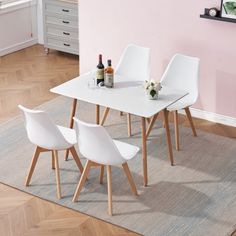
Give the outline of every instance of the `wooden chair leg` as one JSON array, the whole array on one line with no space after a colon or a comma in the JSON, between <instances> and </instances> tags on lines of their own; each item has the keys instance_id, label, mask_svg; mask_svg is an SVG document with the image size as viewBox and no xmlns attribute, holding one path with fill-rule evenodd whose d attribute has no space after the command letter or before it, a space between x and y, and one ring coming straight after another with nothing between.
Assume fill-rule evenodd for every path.
<instances>
[{"instance_id":1,"label":"wooden chair leg","mask_svg":"<svg viewBox=\"0 0 236 236\"><path fill-rule=\"evenodd\" d=\"M67 161L69 157L69 150L67 148L65 155L64 159L66 160L64 161Z\"/></svg>"},{"instance_id":2,"label":"wooden chair leg","mask_svg":"<svg viewBox=\"0 0 236 236\"><path fill-rule=\"evenodd\" d=\"M105 109L101 123L102 127L103 126L106 120L108 114L110 110L110 108L106 107Z\"/></svg>"},{"instance_id":3,"label":"wooden chair leg","mask_svg":"<svg viewBox=\"0 0 236 236\"><path fill-rule=\"evenodd\" d=\"M92 162L88 160L86 161L88 162L86 162L84 170L78 184L74 195L72 201L75 202L77 201L82 188L83 187L89 173L89 171L92 165Z\"/></svg>"},{"instance_id":4,"label":"wooden chair leg","mask_svg":"<svg viewBox=\"0 0 236 236\"><path fill-rule=\"evenodd\" d=\"M196 137L197 135L194 125L190 110L189 111L189 107L185 108L185 111L190 124L192 131L194 136Z\"/></svg>"},{"instance_id":5,"label":"wooden chair leg","mask_svg":"<svg viewBox=\"0 0 236 236\"><path fill-rule=\"evenodd\" d=\"M113 213L112 210L112 180L111 167L109 164L107 167L107 180L108 196L108 213L111 217Z\"/></svg>"},{"instance_id":6,"label":"wooden chair leg","mask_svg":"<svg viewBox=\"0 0 236 236\"><path fill-rule=\"evenodd\" d=\"M128 112L127 115L127 123L128 135L130 138L131 134L131 116Z\"/></svg>"},{"instance_id":7,"label":"wooden chair leg","mask_svg":"<svg viewBox=\"0 0 236 236\"><path fill-rule=\"evenodd\" d=\"M100 124L100 105L96 105L96 124Z\"/></svg>"},{"instance_id":8,"label":"wooden chair leg","mask_svg":"<svg viewBox=\"0 0 236 236\"><path fill-rule=\"evenodd\" d=\"M103 184L104 168L104 165L101 165L100 176L100 184Z\"/></svg>"},{"instance_id":9,"label":"wooden chair leg","mask_svg":"<svg viewBox=\"0 0 236 236\"><path fill-rule=\"evenodd\" d=\"M75 116L77 104L77 99L73 99L72 109L70 119L70 123L69 127L72 128L73 128L74 124L74 122L73 117ZM67 148L65 155L65 161L67 161L69 156L69 151Z\"/></svg>"},{"instance_id":10,"label":"wooden chair leg","mask_svg":"<svg viewBox=\"0 0 236 236\"><path fill-rule=\"evenodd\" d=\"M51 150L52 154L52 169L55 169L55 162L53 150L52 152Z\"/></svg>"},{"instance_id":11,"label":"wooden chair leg","mask_svg":"<svg viewBox=\"0 0 236 236\"><path fill-rule=\"evenodd\" d=\"M131 174L127 163L123 163L122 166L125 173L128 179L129 183L131 187L131 189L133 193L133 194L137 196L138 195L137 191L136 186L133 179Z\"/></svg>"},{"instance_id":12,"label":"wooden chair leg","mask_svg":"<svg viewBox=\"0 0 236 236\"><path fill-rule=\"evenodd\" d=\"M57 195L58 199L61 199L61 193L60 178L59 166L58 155L58 151L56 150L53 151L54 153L55 164L56 174L57 190Z\"/></svg>"},{"instance_id":13,"label":"wooden chair leg","mask_svg":"<svg viewBox=\"0 0 236 236\"><path fill-rule=\"evenodd\" d=\"M175 142L176 150L178 151L180 150L179 141L179 125L178 112L176 109L174 112L174 119L175 135Z\"/></svg>"},{"instance_id":14,"label":"wooden chair leg","mask_svg":"<svg viewBox=\"0 0 236 236\"><path fill-rule=\"evenodd\" d=\"M150 133L157 118L158 114L155 114L151 119L149 123L148 129L146 135L147 137L147 139Z\"/></svg>"},{"instance_id":15,"label":"wooden chair leg","mask_svg":"<svg viewBox=\"0 0 236 236\"><path fill-rule=\"evenodd\" d=\"M32 159L30 167L26 180L25 185L28 186L29 186L32 176L33 173L37 162L38 158L40 154L40 147L37 146L35 150L34 155Z\"/></svg>"},{"instance_id":16,"label":"wooden chair leg","mask_svg":"<svg viewBox=\"0 0 236 236\"><path fill-rule=\"evenodd\" d=\"M83 171L83 167L81 163L80 159L76 151L74 146L69 149L78 167L82 175Z\"/></svg>"}]
</instances>

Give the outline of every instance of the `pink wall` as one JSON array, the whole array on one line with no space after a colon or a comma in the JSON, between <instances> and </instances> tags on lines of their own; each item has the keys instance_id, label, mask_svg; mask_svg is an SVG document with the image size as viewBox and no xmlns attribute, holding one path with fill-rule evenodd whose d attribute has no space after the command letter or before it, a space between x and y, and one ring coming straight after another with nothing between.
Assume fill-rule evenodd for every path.
<instances>
[{"instance_id":1,"label":"pink wall","mask_svg":"<svg viewBox=\"0 0 236 236\"><path fill-rule=\"evenodd\" d=\"M182 0L178 1L142 0L79 0L79 7L80 55L81 73L96 67L98 54L102 53L106 59L111 58L115 67L122 51L128 43L134 43L152 48L151 49L151 64L152 77L159 80L168 62L174 53L178 52L199 57L201 59L200 78L200 95L198 101L193 107L207 111L233 117L236 117L236 24L207 20L199 18L199 14L203 12L205 7L216 6L220 6L220 0Z\"/></svg>"}]
</instances>

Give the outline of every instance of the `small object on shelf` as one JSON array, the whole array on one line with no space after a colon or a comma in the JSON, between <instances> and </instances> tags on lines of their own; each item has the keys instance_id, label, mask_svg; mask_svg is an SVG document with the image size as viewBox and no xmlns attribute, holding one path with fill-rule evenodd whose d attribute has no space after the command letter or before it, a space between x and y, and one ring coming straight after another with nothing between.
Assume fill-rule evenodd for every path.
<instances>
[{"instance_id":1,"label":"small object on shelf","mask_svg":"<svg viewBox=\"0 0 236 236\"><path fill-rule=\"evenodd\" d=\"M114 70L111 65L111 60L108 60L107 63L108 63L108 67L105 70L105 79L104 83L106 87L111 88L113 88L114 84Z\"/></svg>"},{"instance_id":2,"label":"small object on shelf","mask_svg":"<svg viewBox=\"0 0 236 236\"><path fill-rule=\"evenodd\" d=\"M104 84L104 66L102 62L102 56L103 55L99 54L99 61L97 67L97 71L96 76L97 84L99 84L101 86L105 85Z\"/></svg>"},{"instance_id":3,"label":"small object on shelf","mask_svg":"<svg viewBox=\"0 0 236 236\"><path fill-rule=\"evenodd\" d=\"M208 15L212 17L215 17L219 15L219 10L218 9L213 7L213 8L208 9Z\"/></svg>"}]
</instances>

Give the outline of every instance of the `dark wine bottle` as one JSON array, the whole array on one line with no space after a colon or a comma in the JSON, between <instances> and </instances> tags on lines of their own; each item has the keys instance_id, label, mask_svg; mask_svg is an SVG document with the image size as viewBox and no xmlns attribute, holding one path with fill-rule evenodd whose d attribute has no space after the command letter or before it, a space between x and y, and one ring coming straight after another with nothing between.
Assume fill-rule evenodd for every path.
<instances>
[{"instance_id":1,"label":"dark wine bottle","mask_svg":"<svg viewBox=\"0 0 236 236\"><path fill-rule=\"evenodd\" d=\"M104 85L104 66L102 62L102 56L103 55L99 54L99 62L97 66L97 75L96 73L97 84L100 84L102 81L102 85Z\"/></svg>"}]
</instances>

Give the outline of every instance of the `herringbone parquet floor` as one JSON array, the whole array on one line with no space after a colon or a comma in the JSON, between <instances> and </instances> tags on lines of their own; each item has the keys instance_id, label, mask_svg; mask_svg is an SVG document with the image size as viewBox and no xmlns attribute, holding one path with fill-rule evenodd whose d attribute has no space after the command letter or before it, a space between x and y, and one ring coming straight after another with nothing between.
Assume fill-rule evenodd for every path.
<instances>
[{"instance_id":1,"label":"herringbone parquet floor","mask_svg":"<svg viewBox=\"0 0 236 236\"><path fill-rule=\"evenodd\" d=\"M3 236L78 236L82 235L87 236L133 236L138 234L136 234L127 230L102 221L78 212L66 208L22 192L2 184L0 184L0 235Z\"/></svg>"},{"instance_id":2,"label":"herringbone parquet floor","mask_svg":"<svg viewBox=\"0 0 236 236\"><path fill-rule=\"evenodd\" d=\"M49 92L50 88L73 78L79 74L79 57L55 51L51 51L48 55L45 54L43 46L37 45L0 58L0 123L6 121L20 113L17 104L23 104L29 107L34 107L55 97L55 95ZM66 208L22 192L0 183L0 236L76 236L80 235L91 236L121 236L123 235L132 236L137 234L78 212Z\"/></svg>"},{"instance_id":3,"label":"herringbone parquet floor","mask_svg":"<svg viewBox=\"0 0 236 236\"><path fill-rule=\"evenodd\" d=\"M79 65L78 57L71 55L53 51L46 55L42 46L37 45L0 58L0 123L5 121L19 114L17 104L23 104L30 107L34 107L56 96L48 91L50 88L79 75ZM0 235L9 236L42 236L66 236L83 235L87 236L99 235L106 236L127 235L129 236L137 234L118 227L74 211L40 199L7 186L0 184ZM202 130L224 136L236 138L236 128L213 123L198 119L194 119L196 129ZM184 116L180 116L180 123L185 126L189 126Z\"/></svg>"},{"instance_id":4,"label":"herringbone parquet floor","mask_svg":"<svg viewBox=\"0 0 236 236\"><path fill-rule=\"evenodd\" d=\"M37 45L0 58L0 122L6 121L6 120L20 113L16 105L19 104L24 104L25 106L34 107L55 97L54 93L49 93L49 89L63 82L78 76L79 72L79 61L77 56L62 53L55 51L51 51L47 56L45 53L42 46Z\"/></svg>"}]
</instances>

